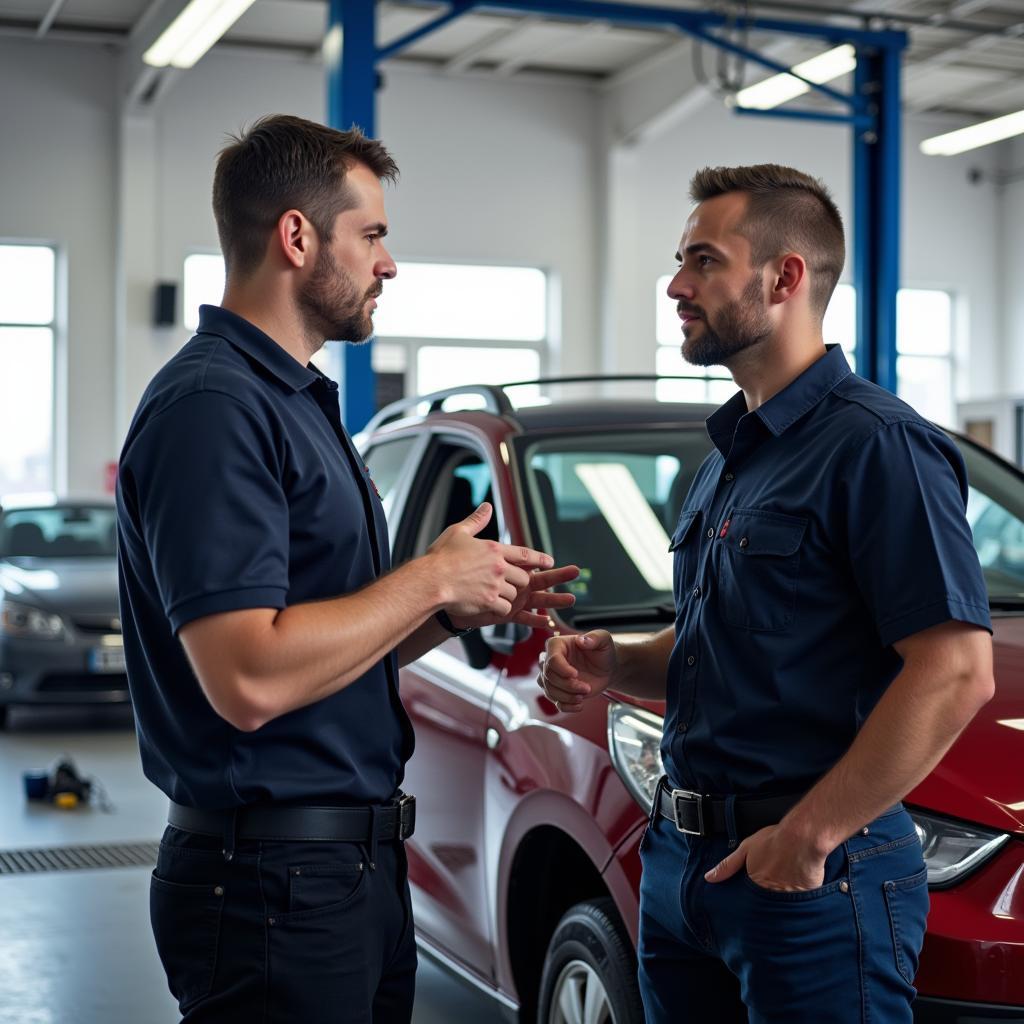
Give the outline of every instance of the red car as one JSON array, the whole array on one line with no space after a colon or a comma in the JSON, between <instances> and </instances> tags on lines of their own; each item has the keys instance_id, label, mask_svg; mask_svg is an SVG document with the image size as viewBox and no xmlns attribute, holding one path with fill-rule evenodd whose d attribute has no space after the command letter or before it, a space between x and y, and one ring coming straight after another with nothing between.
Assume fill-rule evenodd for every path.
<instances>
[{"instance_id":1,"label":"red car","mask_svg":"<svg viewBox=\"0 0 1024 1024\"><path fill-rule=\"evenodd\" d=\"M406 788L418 798L417 830L408 847L420 949L493 997L510 1019L547 1024L639 1024L643 1019L635 978L640 838L661 767L659 751L663 706L609 693L574 715L561 715L537 686L538 657L550 633L506 625L451 640L402 671L402 694L417 731L417 750L408 767ZM575 606L551 622L555 631L652 631L673 623L669 538L693 475L711 446L703 427L710 406L655 401L648 382L646 399L626 399L627 380L603 378L498 387L461 388L390 406L358 438L388 514L395 562L420 554L446 525L461 520L484 498L496 506L490 536L551 551L558 563L580 565ZM922 839L931 889L929 928L917 978L916 1020L951 1024L1024 1019L1024 474L966 438L956 436L972 481L968 513L989 589L995 632L996 694L929 777L907 799Z\"/></svg>"}]
</instances>

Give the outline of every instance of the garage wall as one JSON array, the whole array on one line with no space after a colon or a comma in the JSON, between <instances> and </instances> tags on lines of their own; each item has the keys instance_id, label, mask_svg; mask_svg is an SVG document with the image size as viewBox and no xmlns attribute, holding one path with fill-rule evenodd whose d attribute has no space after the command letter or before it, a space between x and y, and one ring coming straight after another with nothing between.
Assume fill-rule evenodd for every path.
<instances>
[{"instance_id":1,"label":"garage wall","mask_svg":"<svg viewBox=\"0 0 1024 1024\"><path fill-rule=\"evenodd\" d=\"M999 239L1003 289L1006 299L1004 306L1004 375L1001 387L993 388L993 392L1003 391L1016 395L1024 395L1024 289L1021 284L1024 280L1024 139L1018 139L1007 145L1003 170L1006 176L1006 184L1000 187L1003 209Z\"/></svg>"},{"instance_id":2,"label":"garage wall","mask_svg":"<svg viewBox=\"0 0 1024 1024\"><path fill-rule=\"evenodd\" d=\"M616 204L628 208L618 219L636 226L627 236L615 276L626 288L617 292L620 311L607 327L613 337L607 347L609 364L624 370L653 371L654 290L656 278L670 271L688 209L688 182L695 170L704 165L774 162L792 165L822 178L831 188L843 213L849 239L852 210L852 177L849 130L844 127L737 116L712 101L658 139L620 152L617 158L620 180ZM960 384L964 393L989 393L1000 380L999 306L1001 293L996 241L1003 203L991 180L975 185L966 180L969 167L993 170L997 164L998 146L953 158L927 158L918 153L919 140L960 124L932 118L907 119L904 128L902 283L913 286L948 288L957 294L963 314L959 338L970 339L971 359L963 361ZM636 338L651 339L650 344L638 344Z\"/></svg>"},{"instance_id":3,"label":"garage wall","mask_svg":"<svg viewBox=\"0 0 1024 1024\"><path fill-rule=\"evenodd\" d=\"M114 419L114 249L116 176L113 57L103 48L0 40L0 238L25 239L57 244L68 290L64 301L65 322L58 331L58 394L58 408L67 415L57 422L57 485L64 492L89 495L101 489L104 462L109 458Z\"/></svg>"}]
</instances>

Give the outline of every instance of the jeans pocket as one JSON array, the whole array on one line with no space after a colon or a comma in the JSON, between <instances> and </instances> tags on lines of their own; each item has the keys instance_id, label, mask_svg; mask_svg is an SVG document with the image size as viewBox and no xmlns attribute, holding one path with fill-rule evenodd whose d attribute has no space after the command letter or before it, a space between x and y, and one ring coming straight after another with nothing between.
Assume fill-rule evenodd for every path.
<instances>
[{"instance_id":1,"label":"jeans pocket","mask_svg":"<svg viewBox=\"0 0 1024 1024\"><path fill-rule=\"evenodd\" d=\"M154 872L151 877L150 894L150 914L158 954L165 971L171 993L178 1001L182 1013L210 993L213 982L218 954L221 916L224 899L224 887L216 884L184 884L161 878Z\"/></svg>"},{"instance_id":2,"label":"jeans pocket","mask_svg":"<svg viewBox=\"0 0 1024 1024\"><path fill-rule=\"evenodd\" d=\"M339 910L358 896L365 872L363 862L352 863L308 864L291 866L288 870L289 894L288 915L329 908Z\"/></svg>"},{"instance_id":3,"label":"jeans pocket","mask_svg":"<svg viewBox=\"0 0 1024 1024\"><path fill-rule=\"evenodd\" d=\"M924 938L929 902L927 887L927 868L923 868L913 875L900 879L883 882L883 888L890 926L896 966L900 974L908 984L912 984L917 971L919 957Z\"/></svg>"}]
</instances>

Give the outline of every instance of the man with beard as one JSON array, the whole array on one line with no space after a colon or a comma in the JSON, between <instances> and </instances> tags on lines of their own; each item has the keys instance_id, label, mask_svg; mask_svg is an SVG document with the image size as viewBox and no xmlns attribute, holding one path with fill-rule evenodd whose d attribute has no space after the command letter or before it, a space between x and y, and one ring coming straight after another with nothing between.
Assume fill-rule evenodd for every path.
<instances>
[{"instance_id":1,"label":"man with beard","mask_svg":"<svg viewBox=\"0 0 1024 1024\"><path fill-rule=\"evenodd\" d=\"M852 373L840 348L823 344L822 318L844 262L841 215L822 183L788 167L764 166L702 169L690 185L695 202L676 257L680 266L668 289L682 319L682 354L691 364L727 366L741 390L706 421L713 449L697 473L673 536L676 627L643 639L623 639L599 630L549 641L540 684L564 712L608 688L667 702L662 749L664 769L641 848L640 985L648 1022L908 1023L929 898L921 845L900 799L928 773L993 690L988 597L965 516L967 485L963 462L951 440L898 399Z\"/></svg>"},{"instance_id":2,"label":"man with beard","mask_svg":"<svg viewBox=\"0 0 1024 1024\"><path fill-rule=\"evenodd\" d=\"M380 142L292 117L265 117L220 153L214 180L214 209L228 273L221 307L202 306L198 333L155 377L142 399L122 451L118 488L119 564L125 651L145 773L172 801L151 888L151 917L159 954L185 1021L403 1024L411 1019L416 958L403 841L413 830L415 804L398 790L414 739L398 693L397 669L451 635L492 622L547 623L533 610L572 602L549 588L574 577L575 569L553 569L549 555L480 538L493 513L487 503L444 532L423 556L390 572L388 534L380 500L340 418L337 386L309 362L327 338L359 341L371 335L374 299L397 270L383 242L387 229L381 180L394 180L398 169Z\"/></svg>"}]
</instances>

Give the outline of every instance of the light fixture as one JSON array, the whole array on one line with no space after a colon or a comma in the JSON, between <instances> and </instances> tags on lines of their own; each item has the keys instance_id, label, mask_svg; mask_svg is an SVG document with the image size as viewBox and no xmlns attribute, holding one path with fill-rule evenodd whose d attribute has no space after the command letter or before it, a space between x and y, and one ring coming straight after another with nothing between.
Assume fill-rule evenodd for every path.
<instances>
[{"instance_id":1,"label":"light fixture","mask_svg":"<svg viewBox=\"0 0 1024 1024\"><path fill-rule=\"evenodd\" d=\"M971 149L994 143L1024 133L1024 110L1016 112L924 140L920 144L920 151L927 155L955 155Z\"/></svg>"},{"instance_id":2,"label":"light fixture","mask_svg":"<svg viewBox=\"0 0 1024 1024\"><path fill-rule=\"evenodd\" d=\"M771 109L809 91L810 87L792 74L781 73L737 92L734 102L737 106L756 109ZM816 84L823 84L850 72L856 67L856 52L852 45L844 44L794 66L791 71Z\"/></svg>"},{"instance_id":3,"label":"light fixture","mask_svg":"<svg viewBox=\"0 0 1024 1024\"><path fill-rule=\"evenodd\" d=\"M191 0L187 5L144 53L142 58L145 63L155 67L190 68L206 53L252 4L255 0Z\"/></svg>"}]
</instances>

